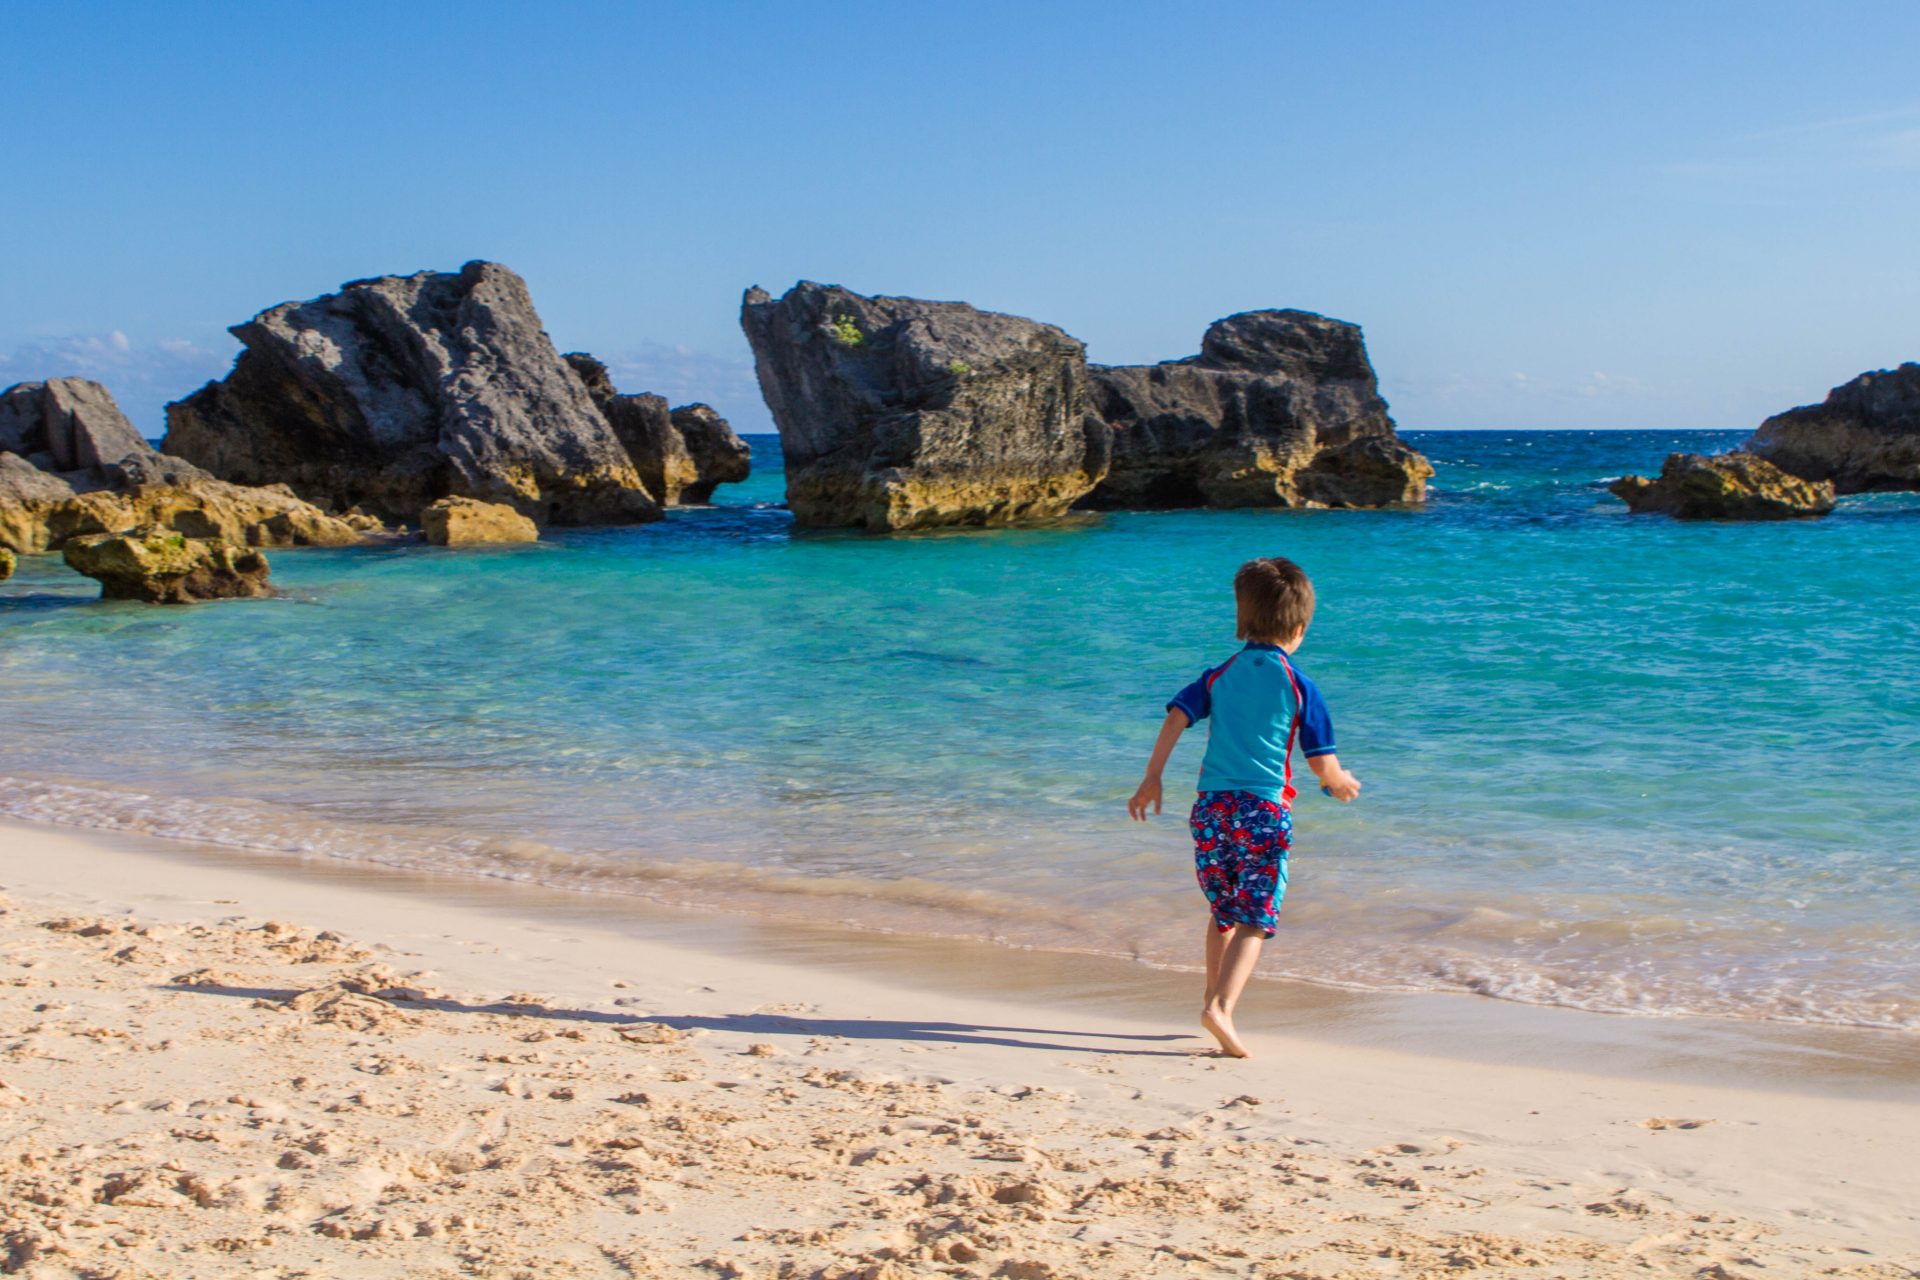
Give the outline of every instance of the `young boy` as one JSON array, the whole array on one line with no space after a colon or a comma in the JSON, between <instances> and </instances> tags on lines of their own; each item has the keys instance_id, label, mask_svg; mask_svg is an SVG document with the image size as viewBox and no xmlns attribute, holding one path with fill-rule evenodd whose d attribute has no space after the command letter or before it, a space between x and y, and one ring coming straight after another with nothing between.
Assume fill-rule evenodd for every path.
<instances>
[{"instance_id":1,"label":"young boy","mask_svg":"<svg viewBox=\"0 0 1920 1280\"><path fill-rule=\"evenodd\" d=\"M1251 1056L1234 1029L1232 1013L1257 961L1264 940L1273 936L1286 879L1291 829L1291 754L1296 739L1326 793L1346 804L1360 793L1362 783L1338 763L1330 717L1315 685L1290 663L1314 613L1314 591L1305 573L1287 558L1269 557L1249 561L1236 572L1237 636L1247 642L1243 649L1178 692L1170 702L1143 780L1127 806L1134 821L1162 811L1162 771L1182 731L1203 718L1212 721L1190 820L1198 881L1212 908L1205 944L1206 988L1201 1023L1227 1056Z\"/></svg>"}]
</instances>

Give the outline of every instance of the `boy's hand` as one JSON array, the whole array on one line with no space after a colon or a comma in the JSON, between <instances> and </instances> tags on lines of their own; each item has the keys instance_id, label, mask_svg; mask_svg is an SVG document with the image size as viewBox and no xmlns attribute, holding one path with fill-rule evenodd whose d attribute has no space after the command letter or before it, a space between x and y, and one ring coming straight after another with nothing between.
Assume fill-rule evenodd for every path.
<instances>
[{"instance_id":1,"label":"boy's hand","mask_svg":"<svg viewBox=\"0 0 1920 1280\"><path fill-rule=\"evenodd\" d=\"M1323 786L1326 792L1333 798L1343 803L1350 803L1358 796L1362 788L1361 780L1343 768L1338 774L1325 780Z\"/></svg>"},{"instance_id":2,"label":"boy's hand","mask_svg":"<svg viewBox=\"0 0 1920 1280\"><path fill-rule=\"evenodd\" d=\"M1145 821L1148 815L1147 811L1150 804L1154 815L1162 812L1162 783L1160 777L1148 776L1143 780L1128 804L1128 809L1131 819L1138 821Z\"/></svg>"}]
</instances>

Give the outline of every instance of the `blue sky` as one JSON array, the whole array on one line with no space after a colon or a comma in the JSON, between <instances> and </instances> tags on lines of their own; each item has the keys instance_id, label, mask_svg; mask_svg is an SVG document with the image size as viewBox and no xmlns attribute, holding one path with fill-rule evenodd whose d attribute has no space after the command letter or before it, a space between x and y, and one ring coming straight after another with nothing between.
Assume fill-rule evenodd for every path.
<instances>
[{"instance_id":1,"label":"blue sky","mask_svg":"<svg viewBox=\"0 0 1920 1280\"><path fill-rule=\"evenodd\" d=\"M867 291L959 299L1060 324L1106 363L1189 355L1209 321L1241 309L1293 305L1360 322L1402 427L1744 427L1865 370L1920 357L1920 5L1720 3L773 4L121 4L0 0L8 51L0 111L9 174L0 197L0 382L78 372L107 381L142 428L158 433L162 403L223 372L238 346L223 330L271 303L327 292L349 278L498 259L525 275L556 343L607 357L622 388L711 401L745 430L769 429L736 320L740 290L812 278Z\"/></svg>"}]
</instances>

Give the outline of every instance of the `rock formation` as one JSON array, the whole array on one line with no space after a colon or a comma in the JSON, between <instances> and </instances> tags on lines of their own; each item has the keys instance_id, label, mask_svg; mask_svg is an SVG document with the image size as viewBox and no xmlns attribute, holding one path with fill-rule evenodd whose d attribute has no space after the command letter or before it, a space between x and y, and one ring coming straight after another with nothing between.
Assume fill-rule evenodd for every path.
<instances>
[{"instance_id":1,"label":"rock formation","mask_svg":"<svg viewBox=\"0 0 1920 1280\"><path fill-rule=\"evenodd\" d=\"M159 525L135 530L79 536L68 539L63 548L64 559L71 568L102 583L102 599L142 600L157 603L186 603L208 599L272 595L268 562L261 552L216 539L188 537Z\"/></svg>"},{"instance_id":2,"label":"rock formation","mask_svg":"<svg viewBox=\"0 0 1920 1280\"><path fill-rule=\"evenodd\" d=\"M0 546L0 582L4 582L11 577L17 567L17 559L15 553L4 546Z\"/></svg>"},{"instance_id":3,"label":"rock formation","mask_svg":"<svg viewBox=\"0 0 1920 1280\"><path fill-rule=\"evenodd\" d=\"M1891 371L1867 372L1832 390L1822 404L1798 407L1767 419L1743 448L1798 476L1815 481L1832 481L1837 493L1920 489L1920 363L1908 362Z\"/></svg>"},{"instance_id":4,"label":"rock formation","mask_svg":"<svg viewBox=\"0 0 1920 1280\"><path fill-rule=\"evenodd\" d=\"M1835 488L1829 481L1805 481L1750 453L1736 452L1714 456L1680 453L1669 454L1657 480L1628 475L1610 484L1610 491L1627 502L1632 513L1663 513L1684 519L1762 520L1825 515L1835 508Z\"/></svg>"},{"instance_id":5,"label":"rock formation","mask_svg":"<svg viewBox=\"0 0 1920 1280\"><path fill-rule=\"evenodd\" d=\"M1377 506L1423 500L1431 467L1424 457L1398 440L1357 326L1304 311L1272 310L1238 314L1216 322L1206 332L1198 356L1144 366L1090 366L1094 410L1112 431L1112 468L1085 504L1098 507Z\"/></svg>"},{"instance_id":6,"label":"rock formation","mask_svg":"<svg viewBox=\"0 0 1920 1280\"><path fill-rule=\"evenodd\" d=\"M533 522L509 505L483 502L468 498L448 497L431 504L421 513L420 521L426 540L431 544L441 546L520 543L532 542L538 540L538 530Z\"/></svg>"},{"instance_id":7,"label":"rock formation","mask_svg":"<svg viewBox=\"0 0 1920 1280\"><path fill-rule=\"evenodd\" d=\"M362 506L389 520L408 519L438 498L452 495L506 503L543 524L621 523L656 519L662 514L620 439L545 333L522 278L498 264L472 261L455 273L430 272L349 282L338 292L311 301L280 304L231 329L245 346L229 376L168 407L167 449L226 479L251 484L284 482L304 498L338 511Z\"/></svg>"},{"instance_id":8,"label":"rock formation","mask_svg":"<svg viewBox=\"0 0 1920 1280\"><path fill-rule=\"evenodd\" d=\"M619 394L603 362L585 353L567 353L563 358L580 378L594 402L613 429L651 493L666 505L707 503L718 483L746 480L750 469L750 447L708 405L696 404L670 410L664 398L649 393Z\"/></svg>"},{"instance_id":9,"label":"rock formation","mask_svg":"<svg viewBox=\"0 0 1920 1280\"><path fill-rule=\"evenodd\" d=\"M193 537L218 537L244 546L347 545L380 528L376 520L332 518L280 486L252 488L219 481L184 460L156 452L123 416L104 386L83 379L61 378L17 385L0 393L0 545L22 553L55 550L69 537L158 524Z\"/></svg>"},{"instance_id":10,"label":"rock formation","mask_svg":"<svg viewBox=\"0 0 1920 1280\"><path fill-rule=\"evenodd\" d=\"M760 387L781 434L790 506L798 524L885 530L945 525L994 524L1062 514L1106 473L1108 432L1088 416L1084 345L1053 326L955 303L858 295L839 287L801 281L778 300L756 287L743 297L742 325L754 353Z\"/></svg>"},{"instance_id":11,"label":"rock formation","mask_svg":"<svg viewBox=\"0 0 1920 1280\"><path fill-rule=\"evenodd\" d=\"M719 413L705 403L696 402L671 410L670 421L693 465L694 479L682 487L676 496L668 500L686 504L702 504L710 501L715 487L721 483L737 483L747 479L751 471L751 448Z\"/></svg>"}]
</instances>

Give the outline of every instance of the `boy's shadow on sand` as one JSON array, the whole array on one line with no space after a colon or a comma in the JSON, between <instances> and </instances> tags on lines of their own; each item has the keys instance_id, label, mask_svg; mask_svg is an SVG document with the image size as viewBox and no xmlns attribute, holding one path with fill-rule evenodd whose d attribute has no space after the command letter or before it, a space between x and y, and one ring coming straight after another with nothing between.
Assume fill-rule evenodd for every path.
<instances>
[{"instance_id":1,"label":"boy's shadow on sand","mask_svg":"<svg viewBox=\"0 0 1920 1280\"><path fill-rule=\"evenodd\" d=\"M854 1040L886 1040L996 1046L1035 1050L1110 1055L1190 1057L1191 1050L1112 1047L1097 1044L1064 1042L1051 1037L1071 1037L1103 1041L1168 1042L1194 1038L1184 1034L1146 1034L1091 1032L918 1020L816 1018L782 1014L648 1015L559 1008L516 1002L472 1003L442 998L382 999L396 1009L476 1014L618 1026L659 1025L682 1031L698 1030L769 1036L836 1037ZM208 984L160 984L163 990L285 1003L305 990Z\"/></svg>"}]
</instances>

